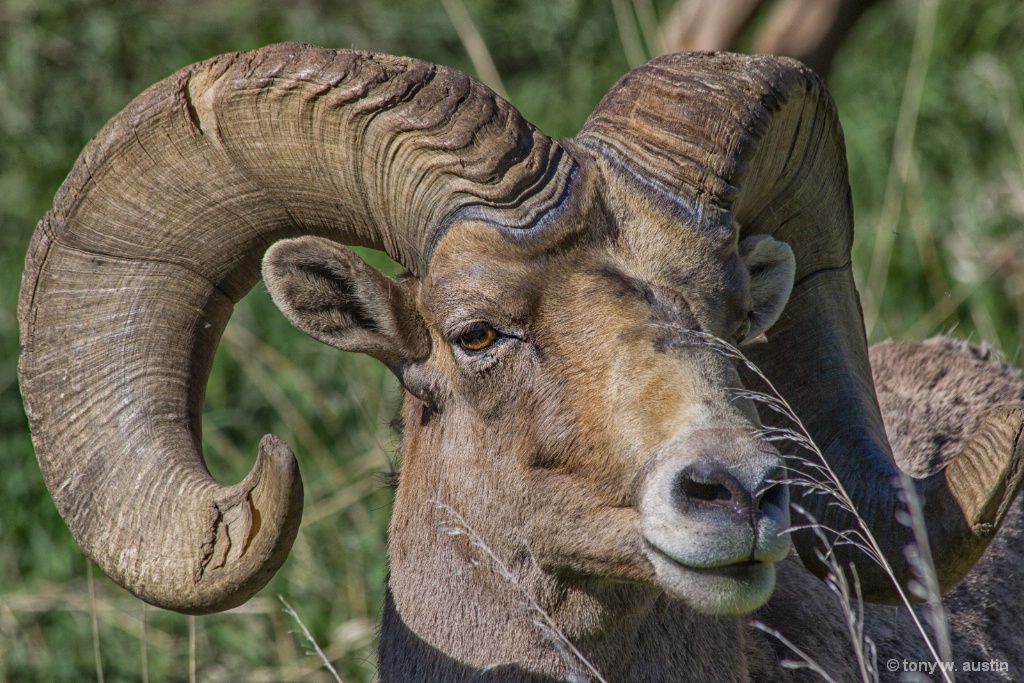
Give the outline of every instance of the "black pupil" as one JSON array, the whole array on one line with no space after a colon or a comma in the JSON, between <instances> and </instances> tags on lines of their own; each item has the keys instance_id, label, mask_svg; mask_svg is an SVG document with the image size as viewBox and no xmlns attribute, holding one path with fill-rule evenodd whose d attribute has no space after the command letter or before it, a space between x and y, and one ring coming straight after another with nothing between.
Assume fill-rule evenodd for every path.
<instances>
[{"instance_id":1,"label":"black pupil","mask_svg":"<svg viewBox=\"0 0 1024 683\"><path fill-rule=\"evenodd\" d=\"M492 339L493 331L489 326L482 324L477 324L466 330L460 337L460 343L464 346L474 350L482 348L490 343Z\"/></svg>"}]
</instances>

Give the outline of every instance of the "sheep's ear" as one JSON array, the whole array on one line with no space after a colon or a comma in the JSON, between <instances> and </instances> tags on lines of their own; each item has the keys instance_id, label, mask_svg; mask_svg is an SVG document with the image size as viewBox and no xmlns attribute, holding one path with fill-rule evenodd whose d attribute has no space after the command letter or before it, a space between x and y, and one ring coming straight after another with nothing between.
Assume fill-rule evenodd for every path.
<instances>
[{"instance_id":1,"label":"sheep's ear","mask_svg":"<svg viewBox=\"0 0 1024 683\"><path fill-rule=\"evenodd\" d=\"M766 235L754 235L741 241L739 245L739 254L749 274L752 305L748 329L740 341L744 343L754 340L766 331L779 319L792 291L795 274L795 258L789 245Z\"/></svg>"},{"instance_id":2,"label":"sheep's ear","mask_svg":"<svg viewBox=\"0 0 1024 683\"><path fill-rule=\"evenodd\" d=\"M312 237L279 241L267 251L263 263L263 276L274 302L294 326L314 338L337 349L368 354L384 363L401 379L404 369L429 354L429 337L413 302L417 280L389 278L368 265L351 250L330 240Z\"/></svg>"}]
</instances>

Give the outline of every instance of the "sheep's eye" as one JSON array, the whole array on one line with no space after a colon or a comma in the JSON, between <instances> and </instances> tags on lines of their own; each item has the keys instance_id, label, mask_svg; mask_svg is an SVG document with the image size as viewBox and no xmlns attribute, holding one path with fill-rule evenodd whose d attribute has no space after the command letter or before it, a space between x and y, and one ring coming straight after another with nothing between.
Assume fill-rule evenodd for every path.
<instances>
[{"instance_id":1,"label":"sheep's eye","mask_svg":"<svg viewBox=\"0 0 1024 683\"><path fill-rule=\"evenodd\" d=\"M750 332L752 323L748 316L739 326L735 334L735 340L738 344L745 340L747 336Z\"/></svg>"},{"instance_id":2,"label":"sheep's eye","mask_svg":"<svg viewBox=\"0 0 1024 683\"><path fill-rule=\"evenodd\" d=\"M477 322L472 324L468 327L458 336L457 341L460 346L467 351L474 352L482 351L496 341L498 334L490 325L485 322Z\"/></svg>"}]
</instances>

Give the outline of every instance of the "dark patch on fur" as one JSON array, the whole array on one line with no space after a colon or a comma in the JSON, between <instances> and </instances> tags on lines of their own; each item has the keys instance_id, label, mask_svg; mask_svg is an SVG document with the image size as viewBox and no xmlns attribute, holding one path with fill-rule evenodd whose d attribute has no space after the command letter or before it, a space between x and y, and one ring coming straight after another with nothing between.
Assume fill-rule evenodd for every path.
<instances>
[{"instance_id":1,"label":"dark patch on fur","mask_svg":"<svg viewBox=\"0 0 1024 683\"><path fill-rule=\"evenodd\" d=\"M395 468L395 463L392 461L392 469L388 471L378 473L376 477L379 483L384 487L393 490L397 490L400 482L400 469Z\"/></svg>"},{"instance_id":2,"label":"dark patch on fur","mask_svg":"<svg viewBox=\"0 0 1024 683\"><path fill-rule=\"evenodd\" d=\"M692 330L701 331L701 326L694 315L688 301L682 294L666 287L652 284L638 278L628 275L611 267L605 267L600 270L600 275L616 284L614 292L617 296L636 298L646 303L652 312L654 321L681 327Z\"/></svg>"},{"instance_id":3,"label":"dark patch on fur","mask_svg":"<svg viewBox=\"0 0 1024 683\"><path fill-rule=\"evenodd\" d=\"M389 427L396 435L400 437L404 431L405 424L403 416L400 414L389 421Z\"/></svg>"}]
</instances>

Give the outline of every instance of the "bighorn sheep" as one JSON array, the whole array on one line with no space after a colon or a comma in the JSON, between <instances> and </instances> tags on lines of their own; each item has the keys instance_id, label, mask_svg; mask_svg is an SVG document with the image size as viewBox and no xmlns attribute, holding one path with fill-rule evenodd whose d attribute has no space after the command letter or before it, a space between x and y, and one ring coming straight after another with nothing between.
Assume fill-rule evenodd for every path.
<instances>
[{"instance_id":1,"label":"bighorn sheep","mask_svg":"<svg viewBox=\"0 0 1024 683\"><path fill-rule=\"evenodd\" d=\"M41 468L55 502L83 550L120 584L149 603L192 614L227 609L253 596L283 562L300 523L302 488L295 459L285 444L268 435L249 477L227 488L210 479L199 445L199 417L214 348L235 303L263 276L277 304L298 328L339 349L367 353L389 366L404 387L403 465L391 525L389 583L381 633L380 676L386 681L557 680L576 668L535 628L526 593L609 681L797 680L804 673L779 666L788 649L749 625L752 611L844 681L856 672L841 616L819 576L826 573L812 529L787 534L790 497L833 531L857 529L854 515L783 480L812 473L806 460L786 460L759 433L759 417L732 360L694 335L737 340L796 411L852 498L903 586L914 577L904 551L913 534L897 521L896 467L876 400L850 260L852 225L843 141L834 107L819 78L793 60L720 54L662 57L626 75L602 101L576 138L555 143L528 124L511 106L462 73L410 59L286 44L191 65L148 90L108 124L86 148L33 237L21 291L22 387ZM1011 506L1021 482L1021 408L1022 382L970 350L935 344L883 347L877 362L890 380L900 458L915 468L940 584L949 589L969 572L1005 518L1004 536L1020 539L1019 511ZM952 593L958 638L1024 675L1022 653L996 631L1003 613L963 604L986 586L968 579ZM926 659L892 607L867 607L868 630L885 657ZM854 567L866 599L892 603L896 584L862 553L842 544L835 549L841 567ZM410 271L394 280L370 268L343 244L382 248ZM935 387L945 376L962 408L955 430L942 422ZM985 576L1020 576L1007 540L980 567ZM905 385L927 381L921 406L898 407ZM470 569L482 553L478 537L506 573ZM1021 590L999 595L1018 620ZM439 535L438 523L458 524L467 534Z\"/></svg>"}]
</instances>

